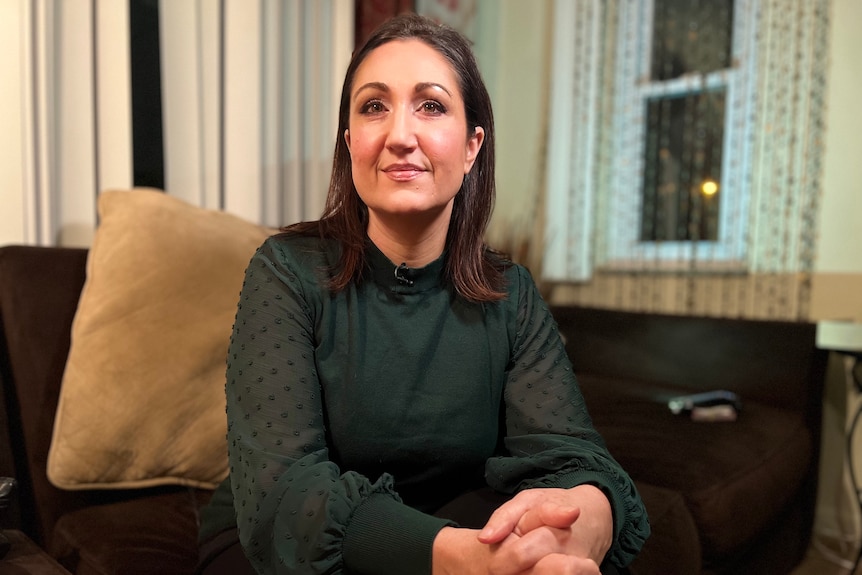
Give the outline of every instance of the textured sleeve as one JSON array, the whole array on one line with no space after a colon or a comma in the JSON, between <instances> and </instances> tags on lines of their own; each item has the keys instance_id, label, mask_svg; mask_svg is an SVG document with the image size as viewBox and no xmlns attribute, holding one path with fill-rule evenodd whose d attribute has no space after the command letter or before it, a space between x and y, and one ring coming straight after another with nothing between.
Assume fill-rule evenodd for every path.
<instances>
[{"instance_id":1,"label":"textured sleeve","mask_svg":"<svg viewBox=\"0 0 862 575\"><path fill-rule=\"evenodd\" d=\"M306 294L315 288L297 272L277 241L268 240L253 257L246 272L229 349L226 384L230 475L240 541L257 573L311 574L348 572L385 574L392 571L373 563L385 552L392 566L423 565L430 569L430 544L444 522L413 510L401 503L388 474L372 480L353 472L343 472L329 459L325 433L321 387L316 373L313 300Z\"/></svg>"},{"instance_id":2,"label":"textured sleeve","mask_svg":"<svg viewBox=\"0 0 862 575\"><path fill-rule=\"evenodd\" d=\"M607 557L618 566L628 565L641 548L650 531L644 506L631 479L609 453L603 440L593 426L553 318L526 269L517 267L517 285L517 326L504 395L506 408L506 455L488 460L486 474L489 486L506 493L536 487L556 487L567 488L583 484L594 484L605 493L611 504L614 521L614 540Z\"/></svg>"}]
</instances>

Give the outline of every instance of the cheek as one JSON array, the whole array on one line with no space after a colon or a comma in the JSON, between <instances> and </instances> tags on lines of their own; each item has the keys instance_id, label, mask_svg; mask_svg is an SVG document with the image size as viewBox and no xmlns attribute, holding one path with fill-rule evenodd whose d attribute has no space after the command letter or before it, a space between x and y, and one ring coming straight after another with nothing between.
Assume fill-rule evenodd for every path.
<instances>
[{"instance_id":1,"label":"cheek","mask_svg":"<svg viewBox=\"0 0 862 575\"><path fill-rule=\"evenodd\" d=\"M351 133L351 140L350 153L353 164L356 165L365 164L376 159L382 146L379 144L378 139L372 137L364 131L358 131L355 134Z\"/></svg>"},{"instance_id":2,"label":"cheek","mask_svg":"<svg viewBox=\"0 0 862 575\"><path fill-rule=\"evenodd\" d=\"M466 158L466 147L462 131L458 130L443 134L439 134L427 140L425 152L432 161L437 164L438 168L444 168L448 171L456 172L460 173L463 172L463 165Z\"/></svg>"}]
</instances>

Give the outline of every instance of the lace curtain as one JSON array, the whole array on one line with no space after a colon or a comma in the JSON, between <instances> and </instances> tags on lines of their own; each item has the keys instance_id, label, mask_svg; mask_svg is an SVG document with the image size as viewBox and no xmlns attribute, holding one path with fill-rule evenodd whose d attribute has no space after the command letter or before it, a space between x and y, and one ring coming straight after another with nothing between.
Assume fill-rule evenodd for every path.
<instances>
[{"instance_id":1,"label":"lace curtain","mask_svg":"<svg viewBox=\"0 0 862 575\"><path fill-rule=\"evenodd\" d=\"M654 312L799 320L808 319L815 256L821 184L830 0L647 0L635 2L577 0L573 8L560 1L555 7L597 24L593 27L568 26L574 37L561 40L595 55L592 67L579 63L567 69L577 79L569 89L568 104L579 111L570 121L575 140L591 136L583 127L597 118L595 154L573 167L559 168L559 161L549 162L549 219L557 218L545 237L549 245L569 259L556 268L588 271L555 278L554 298L560 302ZM594 184L553 190L554 171L573 169L580 181ZM583 99L584 90L593 80L600 86L594 103ZM559 158L558 138L549 142L549 153ZM559 80L551 90L559 98Z\"/></svg>"}]
</instances>

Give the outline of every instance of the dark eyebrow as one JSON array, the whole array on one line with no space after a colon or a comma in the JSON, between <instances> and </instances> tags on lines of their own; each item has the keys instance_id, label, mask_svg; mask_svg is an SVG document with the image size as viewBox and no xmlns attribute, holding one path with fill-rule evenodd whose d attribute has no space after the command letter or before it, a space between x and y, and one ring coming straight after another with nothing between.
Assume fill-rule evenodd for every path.
<instances>
[{"instance_id":1,"label":"dark eyebrow","mask_svg":"<svg viewBox=\"0 0 862 575\"><path fill-rule=\"evenodd\" d=\"M417 94L418 93L430 88L433 89L438 89L442 90L452 98L452 94L442 85L437 83L429 82L424 82L417 84L414 90Z\"/></svg>"},{"instance_id":2,"label":"dark eyebrow","mask_svg":"<svg viewBox=\"0 0 862 575\"><path fill-rule=\"evenodd\" d=\"M443 91L451 97L452 97L451 92L442 85L434 82L421 82L416 85L414 89L414 93L419 93L427 89L439 89ZM354 95L354 101L361 92L367 89L373 89L385 92L389 92L389 87L385 83L379 82L370 82L363 85L357 89Z\"/></svg>"},{"instance_id":3,"label":"dark eyebrow","mask_svg":"<svg viewBox=\"0 0 862 575\"><path fill-rule=\"evenodd\" d=\"M388 86L384 83L380 82L370 82L365 84L358 88L354 94L354 101L362 91L368 89L375 89L384 92L388 92L389 90Z\"/></svg>"}]
</instances>

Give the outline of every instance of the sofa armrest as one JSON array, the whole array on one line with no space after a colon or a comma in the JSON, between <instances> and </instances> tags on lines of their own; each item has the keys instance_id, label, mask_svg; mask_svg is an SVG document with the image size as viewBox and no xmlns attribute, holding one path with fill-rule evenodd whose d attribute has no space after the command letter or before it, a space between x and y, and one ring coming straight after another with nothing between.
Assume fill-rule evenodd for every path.
<instances>
[{"instance_id":1,"label":"sofa armrest","mask_svg":"<svg viewBox=\"0 0 862 575\"><path fill-rule=\"evenodd\" d=\"M80 495L60 491L49 484L45 470L62 376L70 344L71 325L85 278L87 253L86 249L24 246L2 246L0 250L0 382L3 386L1 408L7 411L1 422L9 427L0 430L0 442L7 442L0 450L11 452L11 462L4 465L1 474L14 476L18 481L18 505L27 513L20 513L21 529L39 544L43 542L61 511L74 506Z\"/></svg>"}]
</instances>

